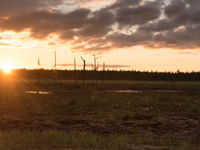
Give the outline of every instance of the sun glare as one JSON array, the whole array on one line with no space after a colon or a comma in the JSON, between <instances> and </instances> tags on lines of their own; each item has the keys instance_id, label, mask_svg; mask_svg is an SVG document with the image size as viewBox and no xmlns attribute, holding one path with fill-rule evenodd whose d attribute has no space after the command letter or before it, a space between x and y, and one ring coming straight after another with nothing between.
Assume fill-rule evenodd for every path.
<instances>
[{"instance_id":1,"label":"sun glare","mask_svg":"<svg viewBox=\"0 0 200 150\"><path fill-rule=\"evenodd\" d=\"M4 63L1 67L2 71L7 74L11 73L13 69L13 66L9 63Z\"/></svg>"}]
</instances>

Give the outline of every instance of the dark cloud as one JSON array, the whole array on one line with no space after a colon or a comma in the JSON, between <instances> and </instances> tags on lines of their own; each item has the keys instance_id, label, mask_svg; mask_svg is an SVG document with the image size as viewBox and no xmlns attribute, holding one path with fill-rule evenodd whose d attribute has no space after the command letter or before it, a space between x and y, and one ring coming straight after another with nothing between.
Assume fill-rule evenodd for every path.
<instances>
[{"instance_id":1,"label":"dark cloud","mask_svg":"<svg viewBox=\"0 0 200 150\"><path fill-rule=\"evenodd\" d=\"M187 24L200 23L200 2L199 0L193 1L195 0L172 0L170 4L165 8L165 14L169 20L170 22L178 24L178 25L183 24Z\"/></svg>"},{"instance_id":2,"label":"dark cloud","mask_svg":"<svg viewBox=\"0 0 200 150\"><path fill-rule=\"evenodd\" d=\"M93 13L92 12L92 17L88 18L88 24L81 29L78 33L79 36L88 37L97 37L106 35L111 29L111 24L112 26L115 22L114 19L114 15L112 13L105 11L98 11Z\"/></svg>"},{"instance_id":3,"label":"dark cloud","mask_svg":"<svg viewBox=\"0 0 200 150\"><path fill-rule=\"evenodd\" d=\"M66 14L58 12L44 10L42 11L38 11L27 14L12 17L7 19L3 19L0 23L0 29L3 30L12 30L18 32L22 31L25 29L30 29L31 31L31 36L37 38L43 38L47 36L52 33L60 32L64 32L65 30L69 30L73 29L80 28L85 24L86 24L88 14L90 13L90 10L86 9L79 9L77 10L76 10Z\"/></svg>"},{"instance_id":4,"label":"dark cloud","mask_svg":"<svg viewBox=\"0 0 200 150\"><path fill-rule=\"evenodd\" d=\"M135 46L142 46L154 48L161 48L165 47L176 48L195 48L200 47L200 0L172 0L166 5L163 4L163 0L156 0L152 1L144 0L117 0L112 4L100 9L93 11L89 9L81 8L77 8L71 11L64 11L54 8L59 8L60 5L64 6L65 0L5 0L0 2L0 30L2 31L11 30L16 32L20 32L25 30L29 30L32 38L39 39L44 39L53 34L57 34L59 38L62 42L68 42L72 45L72 50L77 51L93 51L91 50L106 51L118 48L129 48ZM69 6L67 4L65 10L67 10ZM73 9L70 6L69 10Z\"/></svg>"},{"instance_id":5,"label":"dark cloud","mask_svg":"<svg viewBox=\"0 0 200 150\"><path fill-rule=\"evenodd\" d=\"M3 17L8 17L13 16L17 14L22 14L26 13L40 9L44 9L55 7L62 4L65 1L63 0L1 0L0 3L0 16Z\"/></svg>"},{"instance_id":6,"label":"dark cloud","mask_svg":"<svg viewBox=\"0 0 200 150\"><path fill-rule=\"evenodd\" d=\"M170 22L169 21L168 19L162 19L148 24L142 25L137 29L140 30L153 32L157 32L164 31L172 29L176 26L178 25Z\"/></svg>"},{"instance_id":7,"label":"dark cloud","mask_svg":"<svg viewBox=\"0 0 200 150\"><path fill-rule=\"evenodd\" d=\"M144 24L148 22L158 18L160 16L161 12L160 8L160 4L157 0L156 2L147 2L142 5L138 5L135 7L129 7L131 6L120 8L121 9L117 10L116 17L117 23L121 26L126 26L139 25Z\"/></svg>"},{"instance_id":8,"label":"dark cloud","mask_svg":"<svg viewBox=\"0 0 200 150\"><path fill-rule=\"evenodd\" d=\"M65 41L68 40L73 40L74 38L75 35L76 37L76 33L73 29L71 30L63 31L60 35L59 37L61 37L59 38Z\"/></svg>"},{"instance_id":9,"label":"dark cloud","mask_svg":"<svg viewBox=\"0 0 200 150\"><path fill-rule=\"evenodd\" d=\"M74 30L64 32L61 34L61 38L68 39L73 37L74 36L79 36L81 38L96 38L104 36L111 30L111 26L115 23L114 19L114 15L111 13L110 12L101 10L102 11L97 11L90 14L90 17L87 17L85 22L82 28L78 28L80 29L74 31Z\"/></svg>"},{"instance_id":10,"label":"dark cloud","mask_svg":"<svg viewBox=\"0 0 200 150\"><path fill-rule=\"evenodd\" d=\"M160 37L159 38L155 38L155 43L158 42L162 42L163 44L159 46L165 47L180 48L184 49L185 48L196 48L200 46L200 26L199 24L197 25L190 25L182 27L180 29L168 31L165 34L161 33L158 35L156 35Z\"/></svg>"},{"instance_id":11,"label":"dark cloud","mask_svg":"<svg viewBox=\"0 0 200 150\"><path fill-rule=\"evenodd\" d=\"M153 39L149 39L149 43L148 47L156 48L161 48L165 47L176 48L184 49L191 48L196 48L200 46L199 41L200 43L200 35L199 37L200 29L200 1L198 0L171 0L171 1L164 9L164 18L153 21L144 25L139 26L138 29L139 32L145 32L152 33L154 34Z\"/></svg>"},{"instance_id":12,"label":"dark cloud","mask_svg":"<svg viewBox=\"0 0 200 150\"><path fill-rule=\"evenodd\" d=\"M109 36L105 39L112 43L112 47L113 46L118 48L129 47L140 45L148 44L152 38L153 36L153 34L145 32L138 32L134 33L130 35L118 33L117 33Z\"/></svg>"}]
</instances>

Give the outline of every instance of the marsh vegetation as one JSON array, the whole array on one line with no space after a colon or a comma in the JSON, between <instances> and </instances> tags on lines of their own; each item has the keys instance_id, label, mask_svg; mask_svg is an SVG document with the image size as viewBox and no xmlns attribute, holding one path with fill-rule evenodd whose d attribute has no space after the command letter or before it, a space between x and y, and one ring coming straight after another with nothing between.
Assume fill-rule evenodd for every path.
<instances>
[{"instance_id":1,"label":"marsh vegetation","mask_svg":"<svg viewBox=\"0 0 200 150\"><path fill-rule=\"evenodd\" d=\"M85 86L81 86L81 82L75 85L73 81L66 80L54 82L42 79L39 83L33 80L12 80L7 79L1 80L0 93L0 149L48 149L57 150L71 149L78 150L82 149L123 150L155 150L159 149L180 150L199 150L200 144L200 83L196 82L162 82L140 81L108 81L103 84L94 85L91 81L87 81ZM138 91L136 92L126 92L128 91Z\"/></svg>"}]
</instances>

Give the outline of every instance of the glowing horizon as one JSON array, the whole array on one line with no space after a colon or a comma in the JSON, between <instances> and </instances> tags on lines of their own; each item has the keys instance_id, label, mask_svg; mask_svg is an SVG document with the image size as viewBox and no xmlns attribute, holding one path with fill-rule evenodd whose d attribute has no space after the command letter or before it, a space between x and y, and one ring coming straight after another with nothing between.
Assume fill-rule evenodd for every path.
<instances>
[{"instance_id":1,"label":"glowing horizon","mask_svg":"<svg viewBox=\"0 0 200 150\"><path fill-rule=\"evenodd\" d=\"M77 60L77 64L82 65L80 57L83 56L86 60L86 64L93 64L93 59L92 54L95 53L103 58L97 61L100 65L104 62L109 66L120 66L119 69L149 71L161 71L159 72L169 71L174 72L178 70L185 72L200 71L200 63L199 59L200 55L199 35L200 23L198 19L198 13L200 4L193 1L183 0L170 0L163 3L157 0L135 0L131 1L121 0L90 0L86 2L81 0L72 1L60 0L56 1L52 0L45 0L41 2L37 0L31 0L27 1L19 0L13 5L6 5L6 9L1 7L1 1L0 4L1 13L0 18L0 65L11 60L15 68L38 68L37 63L39 57L41 61L41 67L51 70L54 66L54 50L57 49L57 64L73 64L75 56ZM69 69L74 67L66 66L59 67L57 68ZM178 7L179 13L175 12ZM184 16L186 12L189 16ZM179 8L180 3L182 4Z\"/></svg>"}]
</instances>

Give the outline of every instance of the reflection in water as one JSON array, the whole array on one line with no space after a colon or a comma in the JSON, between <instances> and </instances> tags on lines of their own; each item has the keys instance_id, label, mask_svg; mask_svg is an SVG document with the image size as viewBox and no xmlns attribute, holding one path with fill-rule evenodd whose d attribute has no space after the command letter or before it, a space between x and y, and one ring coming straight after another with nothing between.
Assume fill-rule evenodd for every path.
<instances>
[{"instance_id":1,"label":"reflection in water","mask_svg":"<svg viewBox=\"0 0 200 150\"><path fill-rule=\"evenodd\" d=\"M49 95L54 93L50 91L27 91L24 93L29 94L34 94L45 95Z\"/></svg>"},{"instance_id":2,"label":"reflection in water","mask_svg":"<svg viewBox=\"0 0 200 150\"><path fill-rule=\"evenodd\" d=\"M114 90L112 91L105 91L108 92L121 93L140 93L144 91L131 90Z\"/></svg>"},{"instance_id":3,"label":"reflection in water","mask_svg":"<svg viewBox=\"0 0 200 150\"><path fill-rule=\"evenodd\" d=\"M180 92L182 91L174 90L114 90L110 91L106 91L106 92L121 93L136 93L149 92L153 92L160 93L158 92L169 93L175 93Z\"/></svg>"},{"instance_id":4,"label":"reflection in water","mask_svg":"<svg viewBox=\"0 0 200 150\"><path fill-rule=\"evenodd\" d=\"M148 90L152 92L157 92L170 93L175 93L180 92L182 91L174 90Z\"/></svg>"},{"instance_id":5,"label":"reflection in water","mask_svg":"<svg viewBox=\"0 0 200 150\"><path fill-rule=\"evenodd\" d=\"M140 93L149 92L162 93L160 92L165 93L177 93L182 91L174 90L108 90L106 91L92 91L94 92L113 93L136 93L134 94ZM36 91L32 90L34 91L25 91L26 94L36 94L43 95L47 95L56 94L51 91L40 91L34 90ZM70 91L64 91L67 92L73 92L69 90ZM78 92L82 92L80 91L75 91Z\"/></svg>"}]
</instances>

